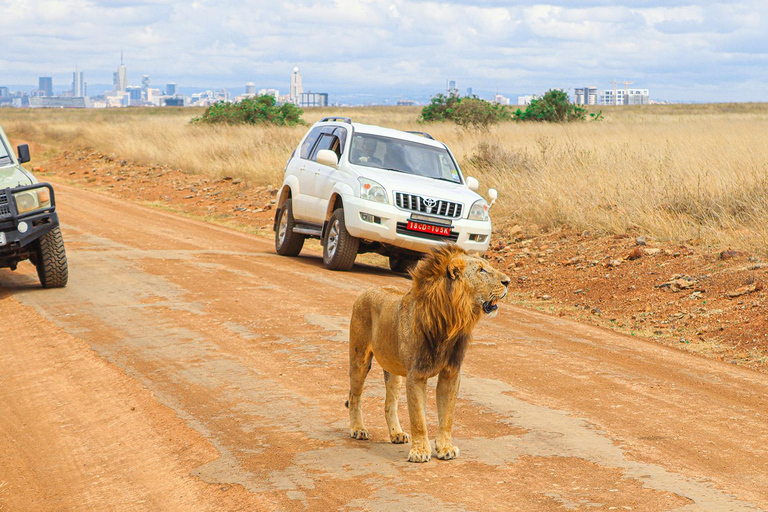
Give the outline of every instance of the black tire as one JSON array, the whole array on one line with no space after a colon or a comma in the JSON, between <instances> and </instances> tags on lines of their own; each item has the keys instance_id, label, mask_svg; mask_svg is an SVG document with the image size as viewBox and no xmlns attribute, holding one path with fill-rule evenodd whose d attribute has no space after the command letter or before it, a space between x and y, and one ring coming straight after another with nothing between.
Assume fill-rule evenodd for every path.
<instances>
[{"instance_id":1,"label":"black tire","mask_svg":"<svg viewBox=\"0 0 768 512\"><path fill-rule=\"evenodd\" d=\"M68 264L62 235L59 227L57 226L36 241L37 247L37 255L35 263L37 268L38 277L43 288L57 288L66 286L68 279Z\"/></svg>"},{"instance_id":2,"label":"black tire","mask_svg":"<svg viewBox=\"0 0 768 512\"><path fill-rule=\"evenodd\" d=\"M334 211L328 223L323 241L323 261L326 267L331 270L346 271L351 269L353 265L358 252L359 244L359 239L349 234L346 229L343 209L339 208Z\"/></svg>"},{"instance_id":3,"label":"black tire","mask_svg":"<svg viewBox=\"0 0 768 512\"><path fill-rule=\"evenodd\" d=\"M390 268L393 272L406 274L415 267L419 260L413 257L397 256L393 255L389 257L389 264Z\"/></svg>"},{"instance_id":4,"label":"black tire","mask_svg":"<svg viewBox=\"0 0 768 512\"><path fill-rule=\"evenodd\" d=\"M297 256L301 251L305 241L305 235L292 232L296 222L295 221L292 212L292 202L289 198L281 208L278 214L278 219L275 234L275 247L278 254L284 256Z\"/></svg>"}]
</instances>

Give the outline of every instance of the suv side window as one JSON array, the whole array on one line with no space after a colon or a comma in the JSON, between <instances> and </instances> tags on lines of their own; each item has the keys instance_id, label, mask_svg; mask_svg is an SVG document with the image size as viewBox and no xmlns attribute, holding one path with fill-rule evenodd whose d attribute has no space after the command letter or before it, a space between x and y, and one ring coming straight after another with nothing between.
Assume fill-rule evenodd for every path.
<instances>
[{"instance_id":1,"label":"suv side window","mask_svg":"<svg viewBox=\"0 0 768 512\"><path fill-rule=\"evenodd\" d=\"M309 159L311 151L322 131L324 127L317 127L312 129L303 142L301 148L300 157L304 159Z\"/></svg>"},{"instance_id":2,"label":"suv side window","mask_svg":"<svg viewBox=\"0 0 768 512\"><path fill-rule=\"evenodd\" d=\"M320 137L311 154L310 160L316 161L317 153L321 150L325 149L329 149L333 151L340 157L341 153L341 147L340 142L338 137L332 134L328 133L323 133Z\"/></svg>"}]
</instances>

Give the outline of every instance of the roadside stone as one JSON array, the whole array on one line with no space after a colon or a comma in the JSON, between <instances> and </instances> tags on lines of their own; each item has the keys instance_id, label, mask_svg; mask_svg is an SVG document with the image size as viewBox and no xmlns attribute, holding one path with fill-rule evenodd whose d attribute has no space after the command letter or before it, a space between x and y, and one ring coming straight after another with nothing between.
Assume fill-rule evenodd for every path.
<instances>
[{"instance_id":1,"label":"roadside stone","mask_svg":"<svg viewBox=\"0 0 768 512\"><path fill-rule=\"evenodd\" d=\"M763 287L761 283L754 283L743 286L731 291L725 293L728 298L734 298L738 297L758 291L762 290Z\"/></svg>"},{"instance_id":2,"label":"roadside stone","mask_svg":"<svg viewBox=\"0 0 768 512\"><path fill-rule=\"evenodd\" d=\"M647 241L646 237L637 237L635 241L637 245L641 246L645 246L647 242Z\"/></svg>"},{"instance_id":3,"label":"roadside stone","mask_svg":"<svg viewBox=\"0 0 768 512\"><path fill-rule=\"evenodd\" d=\"M545 294L540 297L541 300L547 301L552 300L553 297Z\"/></svg>"},{"instance_id":4,"label":"roadside stone","mask_svg":"<svg viewBox=\"0 0 768 512\"><path fill-rule=\"evenodd\" d=\"M719 258L724 261L736 257L739 253L736 251L729 248L719 253Z\"/></svg>"},{"instance_id":5,"label":"roadside stone","mask_svg":"<svg viewBox=\"0 0 768 512\"><path fill-rule=\"evenodd\" d=\"M636 247L632 249L632 251L624 258L627 260L635 260L641 258L643 254L642 250L638 247Z\"/></svg>"},{"instance_id":6,"label":"roadside stone","mask_svg":"<svg viewBox=\"0 0 768 512\"><path fill-rule=\"evenodd\" d=\"M662 249L658 248L646 248L642 251L647 255L654 256L662 253Z\"/></svg>"}]
</instances>

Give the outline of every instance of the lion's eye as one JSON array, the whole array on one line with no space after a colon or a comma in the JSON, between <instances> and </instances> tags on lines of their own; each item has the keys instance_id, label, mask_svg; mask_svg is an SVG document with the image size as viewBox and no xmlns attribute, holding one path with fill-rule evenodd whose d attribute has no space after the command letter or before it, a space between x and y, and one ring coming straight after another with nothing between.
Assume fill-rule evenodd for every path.
<instances>
[{"instance_id":1,"label":"lion's eye","mask_svg":"<svg viewBox=\"0 0 768 512\"><path fill-rule=\"evenodd\" d=\"M480 270L481 273L487 273L487 270L483 267L481 267Z\"/></svg>"}]
</instances>

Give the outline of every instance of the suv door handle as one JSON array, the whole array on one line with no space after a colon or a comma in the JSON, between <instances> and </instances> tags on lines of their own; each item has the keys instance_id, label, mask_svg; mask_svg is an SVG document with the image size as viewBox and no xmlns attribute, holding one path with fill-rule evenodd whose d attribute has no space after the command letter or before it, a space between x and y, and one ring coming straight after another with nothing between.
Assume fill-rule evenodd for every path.
<instances>
[{"instance_id":1,"label":"suv door handle","mask_svg":"<svg viewBox=\"0 0 768 512\"><path fill-rule=\"evenodd\" d=\"M316 170L314 174L316 175L316 176L320 174L320 171L318 170Z\"/></svg>"},{"instance_id":2,"label":"suv door handle","mask_svg":"<svg viewBox=\"0 0 768 512\"><path fill-rule=\"evenodd\" d=\"M305 170L305 166L302 166L299 171L302 172L306 171Z\"/></svg>"}]
</instances>

